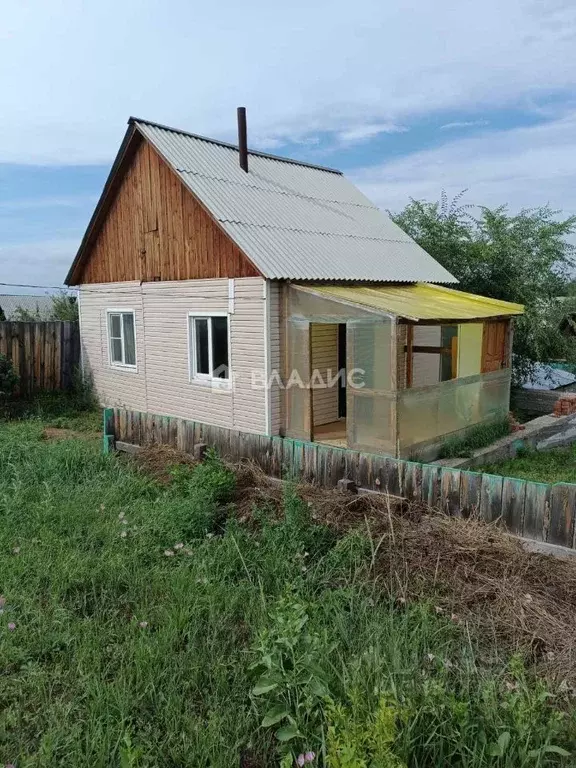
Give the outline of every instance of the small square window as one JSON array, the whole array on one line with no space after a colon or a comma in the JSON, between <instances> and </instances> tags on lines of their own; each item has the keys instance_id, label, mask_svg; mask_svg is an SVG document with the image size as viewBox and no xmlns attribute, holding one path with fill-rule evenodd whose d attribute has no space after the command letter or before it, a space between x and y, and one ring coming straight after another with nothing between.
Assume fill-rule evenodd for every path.
<instances>
[{"instance_id":1,"label":"small square window","mask_svg":"<svg viewBox=\"0 0 576 768\"><path fill-rule=\"evenodd\" d=\"M108 328L110 359L111 364L117 366L136 367L136 357L135 324L134 311L108 311Z\"/></svg>"},{"instance_id":2,"label":"small square window","mask_svg":"<svg viewBox=\"0 0 576 768\"><path fill-rule=\"evenodd\" d=\"M199 317L190 316L191 364L191 377L201 379L229 379L229 341L228 318L225 314L221 316Z\"/></svg>"}]
</instances>

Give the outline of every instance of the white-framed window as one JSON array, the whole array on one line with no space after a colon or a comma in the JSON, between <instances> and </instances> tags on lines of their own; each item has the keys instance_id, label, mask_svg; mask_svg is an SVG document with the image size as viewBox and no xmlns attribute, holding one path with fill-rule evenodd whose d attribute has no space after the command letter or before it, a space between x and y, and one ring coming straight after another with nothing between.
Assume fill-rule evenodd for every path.
<instances>
[{"instance_id":1,"label":"white-framed window","mask_svg":"<svg viewBox=\"0 0 576 768\"><path fill-rule=\"evenodd\" d=\"M221 381L223 385L228 383L230 379L229 326L229 315L204 313L198 315L189 313L189 338L190 380Z\"/></svg>"},{"instance_id":2,"label":"white-framed window","mask_svg":"<svg viewBox=\"0 0 576 768\"><path fill-rule=\"evenodd\" d=\"M107 321L110 365L116 367L136 368L135 312L131 309L107 309Z\"/></svg>"}]
</instances>

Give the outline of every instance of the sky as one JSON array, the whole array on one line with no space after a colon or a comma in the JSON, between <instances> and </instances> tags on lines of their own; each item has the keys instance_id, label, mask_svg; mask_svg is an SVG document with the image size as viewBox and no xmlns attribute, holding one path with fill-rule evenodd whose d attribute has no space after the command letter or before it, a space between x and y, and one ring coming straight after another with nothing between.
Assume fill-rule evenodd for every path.
<instances>
[{"instance_id":1,"label":"sky","mask_svg":"<svg viewBox=\"0 0 576 768\"><path fill-rule=\"evenodd\" d=\"M465 203L494 206L508 203L511 210L548 204L566 214L576 214L576 4L571 0L403 0L292 0L291 4L260 0L205 2L181 0L28 0L3 4L0 35L0 282L58 286L63 282L126 129L126 119L131 115L234 142L237 105L247 106L250 147L342 169L381 209L400 210L411 198L437 200L443 188L451 196L467 188ZM0 286L0 293L19 290Z\"/></svg>"}]
</instances>

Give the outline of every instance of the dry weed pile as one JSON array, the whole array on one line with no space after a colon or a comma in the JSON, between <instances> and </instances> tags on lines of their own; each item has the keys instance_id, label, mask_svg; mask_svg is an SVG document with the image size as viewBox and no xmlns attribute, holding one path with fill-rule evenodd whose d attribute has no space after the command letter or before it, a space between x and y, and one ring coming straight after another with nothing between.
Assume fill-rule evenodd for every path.
<instances>
[{"instance_id":1,"label":"dry weed pile","mask_svg":"<svg viewBox=\"0 0 576 768\"><path fill-rule=\"evenodd\" d=\"M366 564L371 576L381 582L384 590L391 591L402 601L429 599L455 620L474 624L488 640L497 640L513 648L529 648L536 666L547 674L576 683L576 559L566 559L526 552L519 541L497 527L478 520L449 517L422 504L412 504L386 494L350 494L303 484L298 486L298 493L311 506L313 521L327 525L342 534L359 527L368 532L374 543L372 562ZM283 487L281 482L268 477L252 462L234 464L237 478L235 513L241 522L250 525L253 508L265 506L280 515ZM179 463L194 464L190 456L171 449L154 447L141 452L137 461L164 483L169 476L167 466Z\"/></svg>"}]
</instances>

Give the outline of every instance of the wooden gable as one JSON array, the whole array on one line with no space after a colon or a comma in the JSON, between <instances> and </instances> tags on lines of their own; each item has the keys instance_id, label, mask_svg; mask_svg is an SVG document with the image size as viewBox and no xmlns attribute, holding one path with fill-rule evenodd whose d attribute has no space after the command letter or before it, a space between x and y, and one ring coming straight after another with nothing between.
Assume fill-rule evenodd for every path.
<instances>
[{"instance_id":1,"label":"wooden gable","mask_svg":"<svg viewBox=\"0 0 576 768\"><path fill-rule=\"evenodd\" d=\"M117 174L119 179L117 188L109 194L109 201L99 217L97 211L92 230L71 273L71 284L116 282L136 280L143 281L259 276L259 272L185 186L169 166L148 142L137 137L132 140L136 145L124 161L125 169L119 168Z\"/></svg>"}]
</instances>

